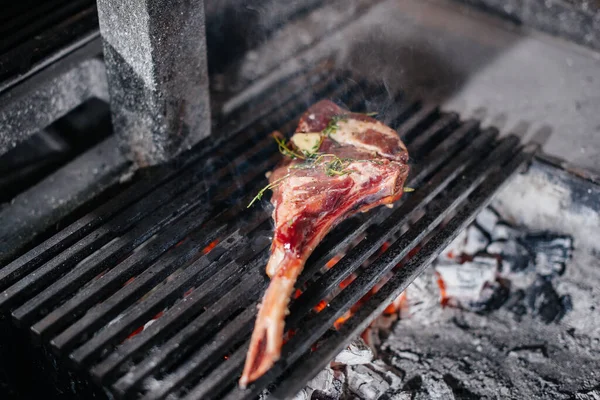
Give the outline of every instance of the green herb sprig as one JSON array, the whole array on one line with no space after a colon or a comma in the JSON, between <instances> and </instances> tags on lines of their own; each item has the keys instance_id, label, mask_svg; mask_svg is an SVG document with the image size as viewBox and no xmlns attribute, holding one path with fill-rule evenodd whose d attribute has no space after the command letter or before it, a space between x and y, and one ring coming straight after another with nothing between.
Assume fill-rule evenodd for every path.
<instances>
[{"instance_id":1,"label":"green herb sprig","mask_svg":"<svg viewBox=\"0 0 600 400\"><path fill-rule=\"evenodd\" d=\"M301 153L291 149L287 144L285 139L275 134L273 136L278 145L278 146L280 153L284 155L293 159L306 159L305 155Z\"/></svg>"},{"instance_id":2,"label":"green herb sprig","mask_svg":"<svg viewBox=\"0 0 600 400\"><path fill-rule=\"evenodd\" d=\"M291 166L292 169L304 169L313 168L319 164L325 157L332 157L332 160L324 163L325 173L329 176L342 176L356 171L347 168L351 161L359 162L363 160L354 160L340 159L336 154L322 153L317 152L319 146L314 149L314 153L305 153L296 151L288 146L285 139L277 134L272 135L278 145L279 152L283 155L295 159L307 160L304 163ZM348 120L348 114L340 114L332 117L328 124L321 134L329 137L337 132L339 128L339 122ZM248 205L249 209L256 201L261 200L266 191L277 187L287 178L292 174L287 174L261 189ZM363 113L370 117L378 115L377 112ZM404 192L411 192L415 190L411 188L404 188ZM377 160L364 160L365 161L377 162Z\"/></svg>"},{"instance_id":3,"label":"green herb sprig","mask_svg":"<svg viewBox=\"0 0 600 400\"><path fill-rule=\"evenodd\" d=\"M338 123L342 121L346 121L349 117L346 115L337 115L332 117L325 129L323 129L322 134L329 137L330 136L338 131L339 127Z\"/></svg>"},{"instance_id":4,"label":"green herb sprig","mask_svg":"<svg viewBox=\"0 0 600 400\"><path fill-rule=\"evenodd\" d=\"M261 200L265 192L270 189L273 189L279 186L283 181L284 180L290 176L290 174L286 174L286 175L270 183L260 190L258 193L252 200L248 205L247 208L249 208L257 201Z\"/></svg>"}]
</instances>

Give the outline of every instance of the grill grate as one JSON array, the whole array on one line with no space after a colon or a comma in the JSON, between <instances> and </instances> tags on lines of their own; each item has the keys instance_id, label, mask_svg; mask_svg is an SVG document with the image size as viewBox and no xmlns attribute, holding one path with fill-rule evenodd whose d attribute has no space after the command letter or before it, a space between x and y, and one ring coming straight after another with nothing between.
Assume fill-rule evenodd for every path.
<instances>
[{"instance_id":1,"label":"grill grate","mask_svg":"<svg viewBox=\"0 0 600 400\"><path fill-rule=\"evenodd\" d=\"M393 209L382 208L352 218L339 225L315 251L299 280L300 295L292 302L286 327L295 333L284 347L282 360L262 378L244 392L235 386L243 364L257 304L268 282L264 273L271 233L270 213L266 205L245 209L249 201L265 181L264 175L280 158L268 134L276 128L288 133L307 106L320 98L335 98L357 111L365 111L365 99L376 99L382 89L344 76L335 78L311 74L311 92L277 90L278 95L237 113L245 122L235 122L233 117L216 129L223 133L209 144L203 143L171 165L154 171L108 202L0 270L0 310L11 313L16 324L31 328L34 338L71 361L72 365L89 371L94 380L109 388L117 397L154 399L171 398L202 399L220 397L228 399L255 398L268 384L278 398L286 398L297 391L395 298L487 203L504 182L531 158L538 145L521 146L514 134L498 140L496 129L481 129L475 121L461 122L457 116L398 97L382 118L398 129L415 161L407 185L418 189ZM353 315L334 331L332 325L390 271L392 278ZM346 253L332 269L323 268L327 262L339 253ZM314 306L327 297L329 305L317 313ZM353 273L356 278L343 289L339 288ZM411 259L407 255L418 246L422 246ZM391 244L386 251L380 250L385 243Z\"/></svg>"}]
</instances>

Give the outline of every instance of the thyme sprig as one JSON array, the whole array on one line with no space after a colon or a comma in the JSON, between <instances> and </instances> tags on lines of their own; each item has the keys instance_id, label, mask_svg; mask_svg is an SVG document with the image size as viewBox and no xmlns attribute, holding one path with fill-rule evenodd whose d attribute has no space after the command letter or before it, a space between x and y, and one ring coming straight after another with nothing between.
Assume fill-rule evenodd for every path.
<instances>
[{"instance_id":1,"label":"thyme sprig","mask_svg":"<svg viewBox=\"0 0 600 400\"><path fill-rule=\"evenodd\" d=\"M306 159L305 155L290 148L287 144L285 139L276 134L273 135L273 136L278 145L278 146L280 153L284 155L293 159L297 158L300 159Z\"/></svg>"},{"instance_id":2,"label":"thyme sprig","mask_svg":"<svg viewBox=\"0 0 600 400\"><path fill-rule=\"evenodd\" d=\"M325 129L323 129L322 134L329 137L331 135L336 133L339 128L338 122L345 121L348 119L348 115L343 114L341 115L337 115L332 117Z\"/></svg>"},{"instance_id":3,"label":"thyme sprig","mask_svg":"<svg viewBox=\"0 0 600 400\"><path fill-rule=\"evenodd\" d=\"M326 127L321 133L326 136L330 136L338 131L339 127L338 123L343 121L347 121L349 117L349 114L342 114L333 116ZM378 115L378 112L369 112L365 113L353 113L356 114L363 114L367 116L372 117Z\"/></svg>"},{"instance_id":4,"label":"thyme sprig","mask_svg":"<svg viewBox=\"0 0 600 400\"><path fill-rule=\"evenodd\" d=\"M252 200L248 205L247 208L249 208L257 201L261 200L265 192L270 189L273 189L279 186L283 181L284 180L290 176L290 174L286 174L286 175L270 183L260 190L258 193Z\"/></svg>"},{"instance_id":5,"label":"thyme sprig","mask_svg":"<svg viewBox=\"0 0 600 400\"><path fill-rule=\"evenodd\" d=\"M333 160L325 163L325 171L328 176L340 176L348 174L354 171L347 168L350 163L350 160L341 160L338 156L332 155L334 156Z\"/></svg>"},{"instance_id":6,"label":"thyme sprig","mask_svg":"<svg viewBox=\"0 0 600 400\"><path fill-rule=\"evenodd\" d=\"M295 159L305 160L304 163L294 165L289 168L294 169L304 169L313 168L319 164L325 157L330 157L333 159L324 163L325 173L329 176L341 176L357 171L346 168L353 161L363 161L361 160L342 159L335 154L325 153L318 153L318 148L320 144L314 148L312 153L299 152L289 147L286 139L276 132L273 136L278 146L279 152L283 155ZM339 128L339 122L348 120L349 114L341 114L332 117L328 124L321 134L329 137L337 132ZM250 208L256 201L261 200L266 191L277 187L287 178L292 174L286 174L286 175L270 183L260 190L247 207ZM368 116L374 116L378 114L377 112L363 113ZM410 192L415 190L410 188L404 188L404 192ZM365 160L369 162L375 160Z\"/></svg>"}]
</instances>

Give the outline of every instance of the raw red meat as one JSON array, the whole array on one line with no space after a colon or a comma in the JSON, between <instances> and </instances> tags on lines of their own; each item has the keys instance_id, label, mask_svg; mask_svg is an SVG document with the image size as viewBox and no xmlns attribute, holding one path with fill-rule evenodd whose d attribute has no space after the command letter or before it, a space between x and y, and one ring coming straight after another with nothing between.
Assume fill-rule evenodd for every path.
<instances>
[{"instance_id":1,"label":"raw red meat","mask_svg":"<svg viewBox=\"0 0 600 400\"><path fill-rule=\"evenodd\" d=\"M280 150L287 156L272 173L269 180L273 195L275 229L270 258L266 270L271 279L258 314L240 385L244 387L265 373L279 359L283 338L285 316L294 285L308 258L319 243L334 226L346 218L358 212L364 212L374 207L395 202L402 196L404 184L409 171L407 150L395 131L368 115L350 112L341 108L331 101L323 100L309 108L301 118L296 133L310 135L294 135L288 144L280 137ZM310 148L297 144L308 143Z\"/></svg>"}]
</instances>

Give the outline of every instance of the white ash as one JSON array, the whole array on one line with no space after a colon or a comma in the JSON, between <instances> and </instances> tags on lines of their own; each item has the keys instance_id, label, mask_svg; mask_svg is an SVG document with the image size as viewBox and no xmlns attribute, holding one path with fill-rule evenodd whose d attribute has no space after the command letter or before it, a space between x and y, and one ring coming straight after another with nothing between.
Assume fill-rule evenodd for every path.
<instances>
[{"instance_id":1,"label":"white ash","mask_svg":"<svg viewBox=\"0 0 600 400\"><path fill-rule=\"evenodd\" d=\"M592 399L600 392L600 319L594 316L600 306L600 292L596 283L600 277L600 261L596 253L585 248L573 248L573 239L566 235L523 228L504 221L495 210L485 210L472 226L482 231L489 243L483 251L477 249L477 254L464 254L466 232L452 243L434 265L405 291L409 307L378 350L378 356L403 376L402 390L390 398L430 399L523 398ZM441 295L437 280L439 275L444 282L447 296L453 297L446 308L440 305ZM475 263L482 263L482 271L472 271Z\"/></svg>"},{"instance_id":2,"label":"white ash","mask_svg":"<svg viewBox=\"0 0 600 400\"><path fill-rule=\"evenodd\" d=\"M306 386L295 396L293 400L326 400L379 399L384 394L388 395L399 391L402 384L402 378L395 369L381 360L373 360L373 353L371 349L361 338L356 338L348 347L338 354L333 362L308 382Z\"/></svg>"},{"instance_id":3,"label":"white ash","mask_svg":"<svg viewBox=\"0 0 600 400\"><path fill-rule=\"evenodd\" d=\"M371 348L365 344L363 340L357 339L350 343L348 347L338 354L332 363L332 365L359 365L368 363L373 360L373 352Z\"/></svg>"},{"instance_id":4,"label":"white ash","mask_svg":"<svg viewBox=\"0 0 600 400\"><path fill-rule=\"evenodd\" d=\"M572 237L546 231L531 231L504 221L496 210L486 209L440 256L434 266L415 280L405 293L404 304L398 314L381 316L362 334L372 348L371 357L360 340L353 342L328 369L340 374L332 379L342 390L332 393L330 381L321 379L328 374L321 373L319 385L313 379L298 399L314 400L381 399L392 400L415 399L529 398L594 399L600 389L600 322L595 318L586 318L600 303L599 291L594 284L600 276L600 261L581 250L574 251ZM444 282L445 295L451 299L443 307L438 277ZM589 284L583 271L594 271Z\"/></svg>"},{"instance_id":5,"label":"white ash","mask_svg":"<svg viewBox=\"0 0 600 400\"><path fill-rule=\"evenodd\" d=\"M477 226L485 232L491 232L501 219L499 214L493 209L488 207L481 211L479 215L476 218L476 222Z\"/></svg>"},{"instance_id":6,"label":"white ash","mask_svg":"<svg viewBox=\"0 0 600 400\"><path fill-rule=\"evenodd\" d=\"M390 387L390 385L383 376L367 367L363 365L350 366L346 371L348 378L348 386L351 392L362 399L373 400L377 399L387 392Z\"/></svg>"},{"instance_id":7,"label":"white ash","mask_svg":"<svg viewBox=\"0 0 600 400\"><path fill-rule=\"evenodd\" d=\"M435 266L435 270L443 281L446 287L445 294L450 298L461 299L461 301L477 301L481 295L485 285L492 282L496 279L498 272L498 260L491 258L477 257L470 261L459 264L444 262L440 262ZM461 268L456 268L458 264Z\"/></svg>"},{"instance_id":8,"label":"white ash","mask_svg":"<svg viewBox=\"0 0 600 400\"><path fill-rule=\"evenodd\" d=\"M331 367L327 367L311 380L307 383L306 387L297 394L294 398L294 400L309 400L316 397L331 398L339 398L342 393L342 388L345 378L341 372L334 371Z\"/></svg>"}]
</instances>

